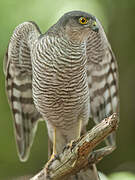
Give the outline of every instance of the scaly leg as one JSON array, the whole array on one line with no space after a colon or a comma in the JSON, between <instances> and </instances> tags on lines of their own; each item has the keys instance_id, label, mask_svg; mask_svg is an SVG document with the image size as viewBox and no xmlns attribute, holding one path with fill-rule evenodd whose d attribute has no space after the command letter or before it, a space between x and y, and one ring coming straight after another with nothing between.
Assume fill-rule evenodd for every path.
<instances>
[{"instance_id":1,"label":"scaly leg","mask_svg":"<svg viewBox=\"0 0 135 180\"><path fill-rule=\"evenodd\" d=\"M82 124L82 120L80 118L79 123L78 134L78 138L80 138L81 134Z\"/></svg>"},{"instance_id":2,"label":"scaly leg","mask_svg":"<svg viewBox=\"0 0 135 180\"><path fill-rule=\"evenodd\" d=\"M79 123L78 130L78 134L76 138L79 139L81 135L82 124L82 120L80 118ZM74 139L70 141L72 142L69 143L69 145L71 148L74 141Z\"/></svg>"},{"instance_id":3,"label":"scaly leg","mask_svg":"<svg viewBox=\"0 0 135 180\"><path fill-rule=\"evenodd\" d=\"M56 153L56 128L54 126L53 139L53 152L49 161L50 161L55 157Z\"/></svg>"},{"instance_id":4,"label":"scaly leg","mask_svg":"<svg viewBox=\"0 0 135 180\"><path fill-rule=\"evenodd\" d=\"M78 130L78 134L77 139L79 139L81 135L82 124L82 120L80 118L79 123ZM71 148L72 146L72 145L74 141L75 140L71 140L70 144L69 145ZM74 167L76 163L76 160L75 160L72 165L72 167Z\"/></svg>"},{"instance_id":5,"label":"scaly leg","mask_svg":"<svg viewBox=\"0 0 135 180\"><path fill-rule=\"evenodd\" d=\"M53 137L53 152L48 162L47 162L46 166L47 168L50 163L55 157L57 152L56 151L56 128L54 126Z\"/></svg>"}]
</instances>

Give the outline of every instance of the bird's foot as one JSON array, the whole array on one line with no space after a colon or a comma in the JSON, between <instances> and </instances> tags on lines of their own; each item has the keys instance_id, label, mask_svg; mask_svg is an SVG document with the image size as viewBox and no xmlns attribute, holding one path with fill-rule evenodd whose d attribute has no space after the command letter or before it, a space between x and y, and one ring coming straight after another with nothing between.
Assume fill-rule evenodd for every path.
<instances>
[{"instance_id":1,"label":"bird's foot","mask_svg":"<svg viewBox=\"0 0 135 180\"><path fill-rule=\"evenodd\" d=\"M76 141L75 140L71 140L71 142L67 144L66 149L70 149L72 152L72 150L76 144Z\"/></svg>"},{"instance_id":2,"label":"bird's foot","mask_svg":"<svg viewBox=\"0 0 135 180\"><path fill-rule=\"evenodd\" d=\"M72 141L68 144L69 148L72 148L73 142L75 141L71 140Z\"/></svg>"},{"instance_id":3,"label":"bird's foot","mask_svg":"<svg viewBox=\"0 0 135 180\"><path fill-rule=\"evenodd\" d=\"M50 158L48 162L46 163L45 168L48 169L51 164L57 157L57 155L53 153Z\"/></svg>"}]
</instances>

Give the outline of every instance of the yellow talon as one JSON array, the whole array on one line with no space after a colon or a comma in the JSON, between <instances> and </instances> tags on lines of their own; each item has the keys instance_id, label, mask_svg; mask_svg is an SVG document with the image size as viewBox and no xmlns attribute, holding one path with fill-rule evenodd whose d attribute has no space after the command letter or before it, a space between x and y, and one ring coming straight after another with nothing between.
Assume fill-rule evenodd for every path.
<instances>
[{"instance_id":1,"label":"yellow talon","mask_svg":"<svg viewBox=\"0 0 135 180\"><path fill-rule=\"evenodd\" d=\"M50 158L48 162L49 162L53 160L55 158L56 154L53 153Z\"/></svg>"},{"instance_id":2,"label":"yellow talon","mask_svg":"<svg viewBox=\"0 0 135 180\"><path fill-rule=\"evenodd\" d=\"M71 140L70 144L69 142L69 147L71 148L73 144L74 140Z\"/></svg>"}]
</instances>

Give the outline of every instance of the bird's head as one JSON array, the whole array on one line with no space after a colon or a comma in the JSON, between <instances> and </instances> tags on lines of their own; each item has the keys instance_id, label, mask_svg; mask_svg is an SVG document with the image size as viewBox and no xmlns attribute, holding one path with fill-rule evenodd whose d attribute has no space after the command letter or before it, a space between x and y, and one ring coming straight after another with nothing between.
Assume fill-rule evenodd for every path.
<instances>
[{"instance_id":1,"label":"bird's head","mask_svg":"<svg viewBox=\"0 0 135 180\"><path fill-rule=\"evenodd\" d=\"M68 39L74 42L76 42L80 43L86 40L88 36L89 33L98 33L99 30L98 23L95 17L92 15L91 14L80 11L72 11L63 15L56 24L58 28L60 28L65 35Z\"/></svg>"}]
</instances>

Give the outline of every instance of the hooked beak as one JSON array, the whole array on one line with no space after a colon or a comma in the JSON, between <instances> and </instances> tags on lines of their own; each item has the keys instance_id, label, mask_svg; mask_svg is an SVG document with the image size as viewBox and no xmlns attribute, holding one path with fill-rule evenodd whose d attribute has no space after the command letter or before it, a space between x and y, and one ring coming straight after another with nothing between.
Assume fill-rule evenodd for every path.
<instances>
[{"instance_id":1,"label":"hooked beak","mask_svg":"<svg viewBox=\"0 0 135 180\"><path fill-rule=\"evenodd\" d=\"M99 28L97 23L98 22L94 21L93 20L92 27L91 26L92 30L98 33L99 32Z\"/></svg>"}]
</instances>

